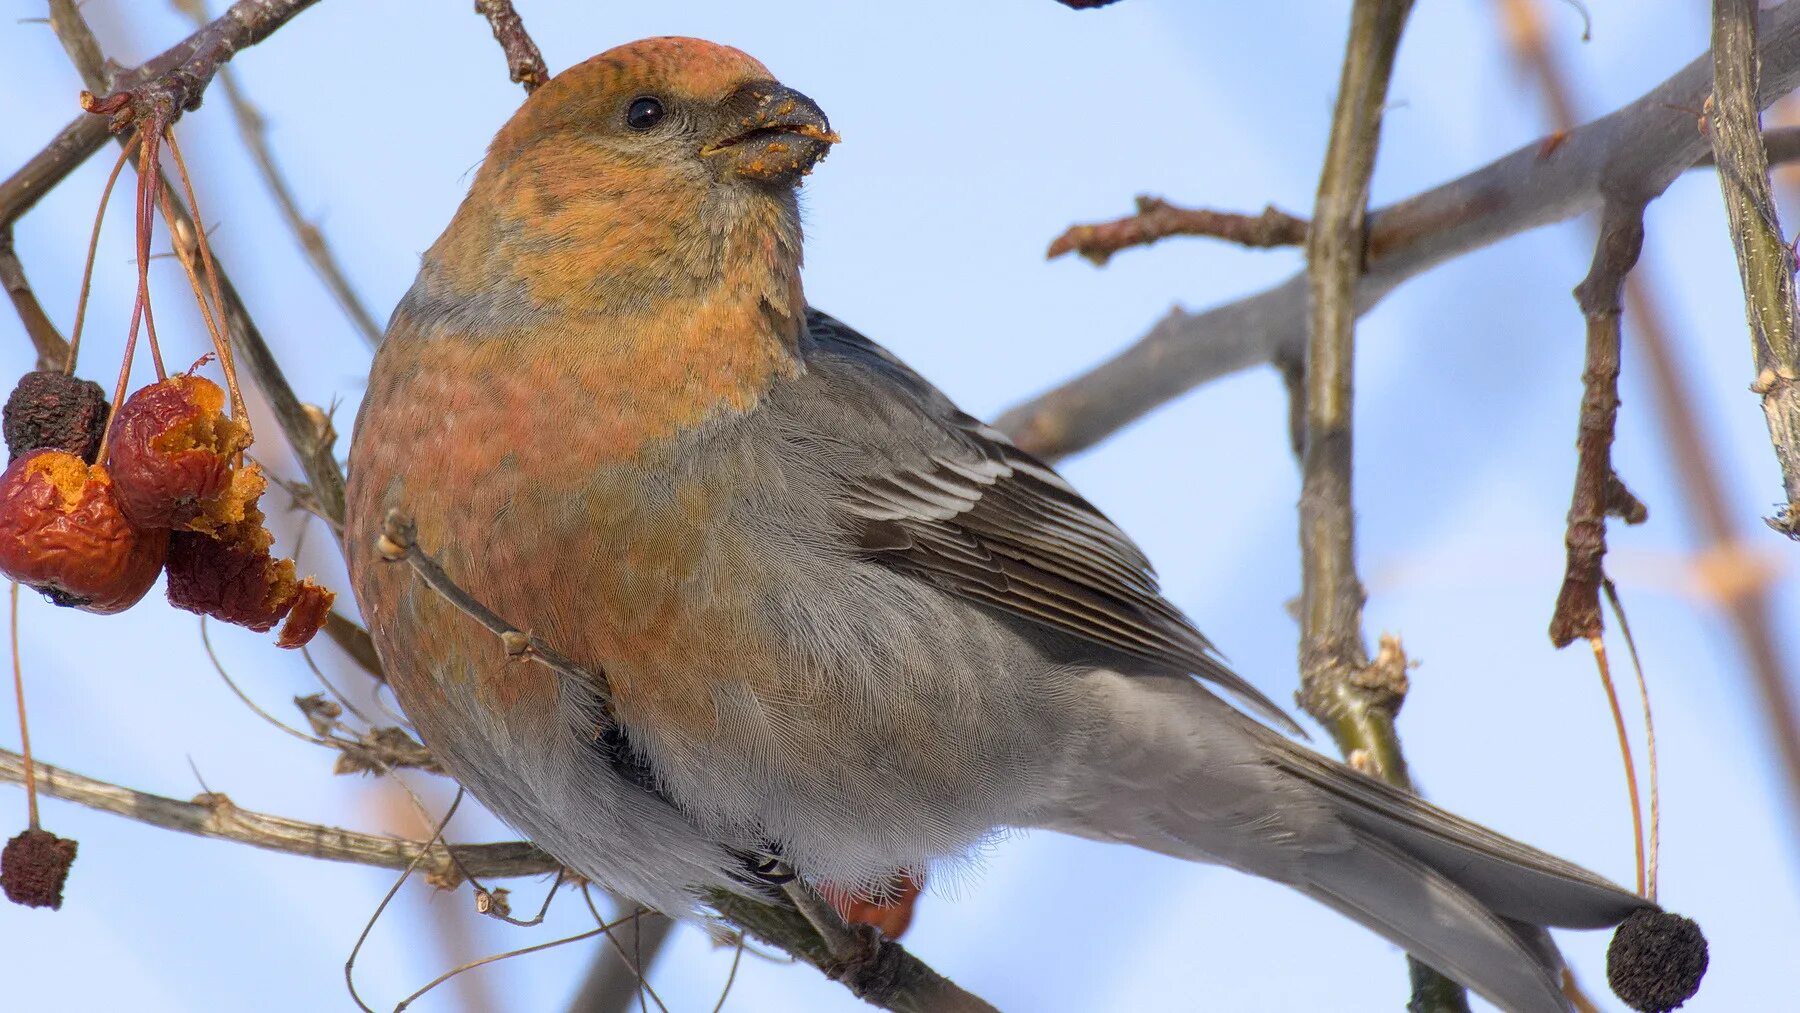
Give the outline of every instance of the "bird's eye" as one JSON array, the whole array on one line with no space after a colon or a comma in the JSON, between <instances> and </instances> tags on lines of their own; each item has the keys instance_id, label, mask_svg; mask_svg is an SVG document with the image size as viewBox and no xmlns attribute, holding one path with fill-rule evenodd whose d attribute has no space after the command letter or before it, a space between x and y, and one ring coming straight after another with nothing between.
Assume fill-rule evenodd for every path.
<instances>
[{"instance_id":1,"label":"bird's eye","mask_svg":"<svg viewBox=\"0 0 1800 1013\"><path fill-rule=\"evenodd\" d=\"M645 96L634 99L627 108L625 120L628 126L635 130L647 130L657 125L666 116L663 104L654 97Z\"/></svg>"}]
</instances>

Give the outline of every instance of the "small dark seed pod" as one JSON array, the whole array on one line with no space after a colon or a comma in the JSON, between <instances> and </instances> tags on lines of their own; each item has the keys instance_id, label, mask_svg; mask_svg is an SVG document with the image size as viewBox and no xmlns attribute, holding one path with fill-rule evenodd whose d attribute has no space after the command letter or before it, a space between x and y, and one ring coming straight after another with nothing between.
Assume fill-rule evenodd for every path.
<instances>
[{"instance_id":1,"label":"small dark seed pod","mask_svg":"<svg viewBox=\"0 0 1800 1013\"><path fill-rule=\"evenodd\" d=\"M61 449L82 458L85 463L93 465L105 427L109 409L104 390L94 382L65 375L56 371L34 371L23 375L6 402L3 411L3 431L10 463L30 451L44 448Z\"/></svg>"},{"instance_id":2,"label":"small dark seed pod","mask_svg":"<svg viewBox=\"0 0 1800 1013\"><path fill-rule=\"evenodd\" d=\"M31 828L10 839L0 851L0 885L9 901L26 906L59 909L63 899L62 892L78 846L76 840L60 838L47 831Z\"/></svg>"},{"instance_id":3,"label":"small dark seed pod","mask_svg":"<svg viewBox=\"0 0 1800 1013\"><path fill-rule=\"evenodd\" d=\"M1708 946L1699 926L1693 920L1665 911L1647 908L1633 912L1616 930L1607 953L1607 979L1615 995L1632 1008L1643 1013L1666 1013L1681 1006L1696 993L1708 965Z\"/></svg>"}]
</instances>

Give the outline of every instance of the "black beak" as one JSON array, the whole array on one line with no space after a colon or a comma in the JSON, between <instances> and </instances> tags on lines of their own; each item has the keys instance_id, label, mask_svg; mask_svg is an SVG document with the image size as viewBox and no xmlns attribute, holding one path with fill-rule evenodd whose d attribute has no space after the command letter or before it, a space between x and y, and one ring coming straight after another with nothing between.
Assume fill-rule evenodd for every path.
<instances>
[{"instance_id":1,"label":"black beak","mask_svg":"<svg viewBox=\"0 0 1800 1013\"><path fill-rule=\"evenodd\" d=\"M701 155L714 160L733 175L753 181L792 185L809 172L839 139L821 108L804 94L773 82L754 82L739 89L723 104L724 121L720 124L720 137L701 148Z\"/></svg>"}]
</instances>

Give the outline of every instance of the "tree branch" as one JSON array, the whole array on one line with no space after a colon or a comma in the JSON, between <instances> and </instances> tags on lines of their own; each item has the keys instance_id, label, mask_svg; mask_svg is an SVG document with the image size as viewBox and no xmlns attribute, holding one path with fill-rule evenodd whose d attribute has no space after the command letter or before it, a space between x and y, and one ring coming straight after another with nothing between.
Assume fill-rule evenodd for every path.
<instances>
[{"instance_id":1,"label":"tree branch","mask_svg":"<svg viewBox=\"0 0 1800 1013\"><path fill-rule=\"evenodd\" d=\"M510 0L475 0L474 11L488 19L495 38L500 44L506 56L511 80L522 85L528 94L547 81L551 76L537 46L525 29Z\"/></svg>"},{"instance_id":2,"label":"tree branch","mask_svg":"<svg viewBox=\"0 0 1800 1013\"><path fill-rule=\"evenodd\" d=\"M1253 248L1299 245L1306 240L1307 222L1270 205L1258 216L1174 206L1158 197L1142 195L1136 198L1137 214L1108 222L1074 225L1052 241L1046 253L1049 260L1074 251L1097 266L1104 266L1113 254L1129 248L1150 245L1170 236L1211 236Z\"/></svg>"},{"instance_id":3,"label":"tree branch","mask_svg":"<svg viewBox=\"0 0 1800 1013\"><path fill-rule=\"evenodd\" d=\"M93 779L34 759L34 771L40 793L156 827L311 858L403 870L424 850L420 842L341 829L240 809L224 794L210 793L185 801L151 794ZM562 865L527 841L468 845L433 845L419 867L434 883L451 886L461 882L463 872L484 879L554 874ZM22 756L0 748L0 782L23 783Z\"/></svg>"},{"instance_id":4,"label":"tree branch","mask_svg":"<svg viewBox=\"0 0 1800 1013\"><path fill-rule=\"evenodd\" d=\"M1768 179L1768 162L1759 127L1756 0L1715 0L1713 23L1715 89L1710 108L1710 123L1719 179L1742 281L1757 373L1752 391L1759 393L1783 480L1786 502L1769 524L1792 538L1800 539L1800 336L1795 329L1795 256L1782 234Z\"/></svg>"},{"instance_id":5,"label":"tree branch","mask_svg":"<svg viewBox=\"0 0 1800 1013\"><path fill-rule=\"evenodd\" d=\"M220 68L242 48L257 43L319 0L237 0L221 17L199 28L182 43L133 73L121 76L119 90L94 100L88 111L111 115L115 130L133 121L151 119L161 112L168 122L199 106L205 91ZM75 65L83 69L93 91L95 78L105 78L103 54L73 0L50 0L51 24Z\"/></svg>"},{"instance_id":6,"label":"tree branch","mask_svg":"<svg viewBox=\"0 0 1800 1013\"><path fill-rule=\"evenodd\" d=\"M1308 320L1303 372L1304 418L1299 532L1302 558L1301 633L1299 652L1301 706L1330 731L1347 761L1396 786L1412 789L1393 722L1406 692L1406 658L1397 638L1383 637L1380 654L1371 664L1364 642L1362 612L1366 594L1356 569L1353 493L1353 422L1356 290L1365 255L1367 202L1393 63L1413 0L1355 0L1342 74L1310 229L1306 239ZM1408 1008L1418 1013L1467 1011L1465 991L1436 971L1409 955L1412 995Z\"/></svg>"},{"instance_id":7,"label":"tree branch","mask_svg":"<svg viewBox=\"0 0 1800 1013\"><path fill-rule=\"evenodd\" d=\"M884 1009L906 1013L995 1013L994 1007L957 986L904 949L898 942L882 939L880 959L885 963L886 981L877 988L856 993L867 1002ZM839 962L808 918L796 907L761 903L733 894L714 892L708 900L726 919L754 937L779 947L832 976Z\"/></svg>"},{"instance_id":8,"label":"tree branch","mask_svg":"<svg viewBox=\"0 0 1800 1013\"><path fill-rule=\"evenodd\" d=\"M1558 649L1576 640L1600 637L1603 627L1599 594L1604 577L1605 519L1611 513L1635 524L1645 519L1647 513L1614 472L1610 456L1615 433L1622 338L1621 311L1625 279L1638 260L1644 238L1643 205L1621 199L1606 204L1590 270L1574 292L1586 322L1586 348L1577 441L1578 459L1565 539L1567 554L1565 573L1548 633Z\"/></svg>"},{"instance_id":9,"label":"tree branch","mask_svg":"<svg viewBox=\"0 0 1800 1013\"><path fill-rule=\"evenodd\" d=\"M69 344L45 313L32 290L13 246L13 233L10 225L0 226L0 279L37 353L36 369L45 370L61 370L68 358Z\"/></svg>"},{"instance_id":10,"label":"tree branch","mask_svg":"<svg viewBox=\"0 0 1800 1013\"><path fill-rule=\"evenodd\" d=\"M1551 151L1535 141L1470 174L1369 214L1367 259L1354 290L1354 312L1364 313L1401 283L1445 261L1519 233L1567 219L1600 206L1607 192L1626 192L1652 199L1709 151L1708 139L1696 130L1694 116L1711 90L1711 59L1703 56L1634 102L1565 135ZM1086 373L1003 414L997 424L1033 453L1052 458L1083 450L1156 407L1206 381L1260 364L1301 358L1306 332L1306 279L1301 274L1265 291L1198 314L1175 308L1137 343ZM1758 47L1763 69L1757 101L1765 105L1800 84L1800 4L1790 3L1763 13Z\"/></svg>"}]
</instances>

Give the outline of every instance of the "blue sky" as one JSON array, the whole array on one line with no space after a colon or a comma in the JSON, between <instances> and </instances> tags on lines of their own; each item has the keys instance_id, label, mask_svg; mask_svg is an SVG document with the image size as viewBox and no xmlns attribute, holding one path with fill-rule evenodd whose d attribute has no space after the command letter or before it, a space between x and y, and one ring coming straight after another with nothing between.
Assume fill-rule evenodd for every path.
<instances>
[{"instance_id":1,"label":"blue sky","mask_svg":"<svg viewBox=\"0 0 1800 1013\"><path fill-rule=\"evenodd\" d=\"M1122 214L1139 191L1220 209L1310 208L1349 5L1134 1L1079 15L1046 0L612 4L524 0L518 5L555 69L645 34L696 34L745 48L824 107L846 140L806 185L810 299L882 341L975 413L990 416L1133 341L1173 303L1205 308L1288 276L1300 257L1185 240L1119 256L1107 270L1041 255L1066 223ZM1629 883L1633 863L1619 763L1603 699L1586 650L1552 651L1543 633L1560 575L1580 369L1581 324L1569 291L1586 269L1589 223L1524 235L1409 282L1364 321L1359 362L1358 503L1370 632L1397 631L1420 662L1400 727L1418 782L1440 804ZM1233 873L1044 833L994 843L973 875L933 884L907 945L1003 1010L1393 1010L1403 1002L1405 969L1394 948L1287 890ZM18 1008L347 1009L341 963L391 876L184 837L47 801L45 825L83 841L63 911L0 910ZM1648 526L1612 532L1610 564L1625 594L1655 697L1663 764L1663 901L1701 921L1714 947L1698 1011L1761 1007L1800 937L1800 852L1733 638L1692 587L1689 537L1640 359L1628 338L1617 463L1653 512ZM270 121L271 143L376 315L384 318L456 206L489 138L523 97L467 3L323 2L234 64ZM20 621L38 754L86 774L182 798L211 786L246 807L365 829L396 826L390 787L329 775L331 758L249 715L212 673L191 618L152 599L124 616L98 619L26 600ZM1288 699L1294 678L1297 485L1279 379L1262 368L1202 388L1064 466L1068 477L1146 547L1172 597L1272 698ZM1794 616L1793 551L1759 525L1780 491L1751 379L1740 296L1714 178L1692 172L1650 210L1648 252L1749 548L1779 567L1776 615ZM1491 0L1420 4L1399 58L1373 194L1379 204L1460 174L1543 133L1534 91L1507 60ZM182 122L182 135L220 252L303 398L341 404L346 429L360 394L368 351L318 286L268 201L219 97ZM1565 4L1544 5L1584 108L1597 113L1633 98L1702 51L1706 4L1670 0L1591 0L1592 42ZM363 994L385 1009L452 963L426 920L450 920L479 952L540 942L587 924L579 898L559 899L545 928L516 930L474 917L466 900L410 886L358 965ZM73 115L78 82L46 26L0 17L0 173L18 166ZM97 158L17 225L17 245L40 295L65 329L104 167ZM593 951L590 941L476 972L506 1010L560 1009ZM103 244L83 374L110 378L131 302L130 246L120 213ZM864 1009L811 970L746 958L727 1009ZM238 683L272 710L317 686L299 662L254 634L224 629L213 638ZM672 1011L711 1009L731 959L691 928L680 932L652 979ZM85 6L112 55L134 63L186 33L183 20L159 3L93 0ZM176 269L164 260L154 270L171 361L189 362L205 345ZM1561 937L1584 981L1603 992L1604 932ZM0 314L0 375L29 369L28 342L11 314ZM302 559L340 588L343 580L322 531L312 533ZM478 813L457 822L464 839L499 839L506 830ZM413 1008L457 1011L464 993L440 990ZM38 17L39 0L7 0L5 14ZM1791 620L1777 624L1784 656L1799 647ZM320 659L345 682L357 678L327 647ZM270 434L264 460L294 473ZM542 888L517 882L521 908Z\"/></svg>"}]
</instances>

